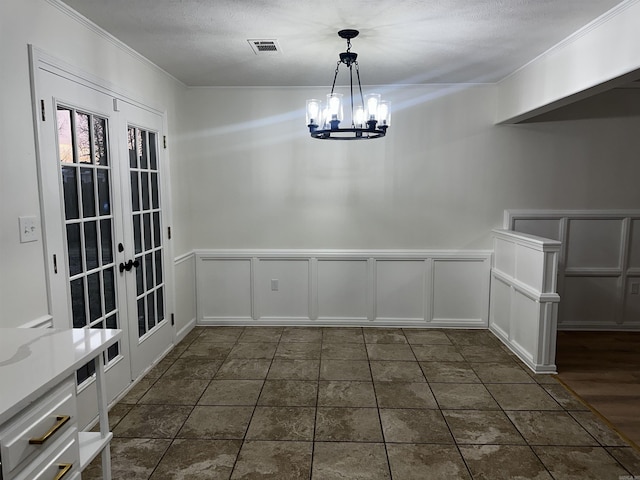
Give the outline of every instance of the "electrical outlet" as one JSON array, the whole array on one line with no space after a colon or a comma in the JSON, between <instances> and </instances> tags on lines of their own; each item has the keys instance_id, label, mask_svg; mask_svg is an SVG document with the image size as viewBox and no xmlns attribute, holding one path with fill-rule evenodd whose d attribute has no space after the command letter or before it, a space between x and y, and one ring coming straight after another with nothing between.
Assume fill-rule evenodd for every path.
<instances>
[{"instance_id":1,"label":"electrical outlet","mask_svg":"<svg viewBox=\"0 0 640 480\"><path fill-rule=\"evenodd\" d=\"M271 291L278 291L279 289L279 280L277 279L271 279Z\"/></svg>"},{"instance_id":2,"label":"electrical outlet","mask_svg":"<svg viewBox=\"0 0 640 480\"><path fill-rule=\"evenodd\" d=\"M636 295L640 294L640 283L632 283L631 286L631 294Z\"/></svg>"},{"instance_id":3,"label":"electrical outlet","mask_svg":"<svg viewBox=\"0 0 640 480\"><path fill-rule=\"evenodd\" d=\"M37 218L34 216L19 216L20 242L22 243L33 242L38 240L38 229Z\"/></svg>"}]
</instances>

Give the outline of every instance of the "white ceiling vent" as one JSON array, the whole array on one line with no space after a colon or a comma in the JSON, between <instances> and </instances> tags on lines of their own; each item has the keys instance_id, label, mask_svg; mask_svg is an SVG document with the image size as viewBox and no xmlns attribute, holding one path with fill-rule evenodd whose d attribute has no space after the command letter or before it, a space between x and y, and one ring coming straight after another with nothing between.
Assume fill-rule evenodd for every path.
<instances>
[{"instance_id":1,"label":"white ceiling vent","mask_svg":"<svg viewBox=\"0 0 640 480\"><path fill-rule=\"evenodd\" d=\"M273 39L248 39L248 41L255 54L258 55L280 53L281 49L279 45L277 40Z\"/></svg>"}]
</instances>

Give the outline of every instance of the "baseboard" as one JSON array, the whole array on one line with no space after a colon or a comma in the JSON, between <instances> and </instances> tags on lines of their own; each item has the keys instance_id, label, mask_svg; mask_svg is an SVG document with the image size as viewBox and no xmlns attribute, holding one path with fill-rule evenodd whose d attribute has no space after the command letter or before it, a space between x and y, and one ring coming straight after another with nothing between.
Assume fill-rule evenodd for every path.
<instances>
[{"instance_id":1,"label":"baseboard","mask_svg":"<svg viewBox=\"0 0 640 480\"><path fill-rule=\"evenodd\" d=\"M176 333L176 344L183 340L186 336L196 325L196 318L192 318L189 322L178 331Z\"/></svg>"}]
</instances>

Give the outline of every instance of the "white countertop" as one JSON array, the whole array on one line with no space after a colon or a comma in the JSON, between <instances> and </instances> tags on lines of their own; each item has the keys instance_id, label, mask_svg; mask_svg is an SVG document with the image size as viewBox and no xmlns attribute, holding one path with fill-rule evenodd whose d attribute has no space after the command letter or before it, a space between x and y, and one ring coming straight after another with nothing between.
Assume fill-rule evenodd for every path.
<instances>
[{"instance_id":1,"label":"white countertop","mask_svg":"<svg viewBox=\"0 0 640 480\"><path fill-rule=\"evenodd\" d=\"M48 390L72 374L80 367L119 340L122 334L122 330L100 329L52 329L0 328L0 424L5 422Z\"/></svg>"}]
</instances>

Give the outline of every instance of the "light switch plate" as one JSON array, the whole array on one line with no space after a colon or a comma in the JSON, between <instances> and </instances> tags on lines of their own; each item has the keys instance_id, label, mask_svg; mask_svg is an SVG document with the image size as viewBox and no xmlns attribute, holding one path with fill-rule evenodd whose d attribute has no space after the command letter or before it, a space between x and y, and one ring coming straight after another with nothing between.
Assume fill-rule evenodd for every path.
<instances>
[{"instance_id":1,"label":"light switch plate","mask_svg":"<svg viewBox=\"0 0 640 480\"><path fill-rule=\"evenodd\" d=\"M20 242L22 243L33 242L38 240L38 230L39 230L36 216L19 216Z\"/></svg>"}]
</instances>

